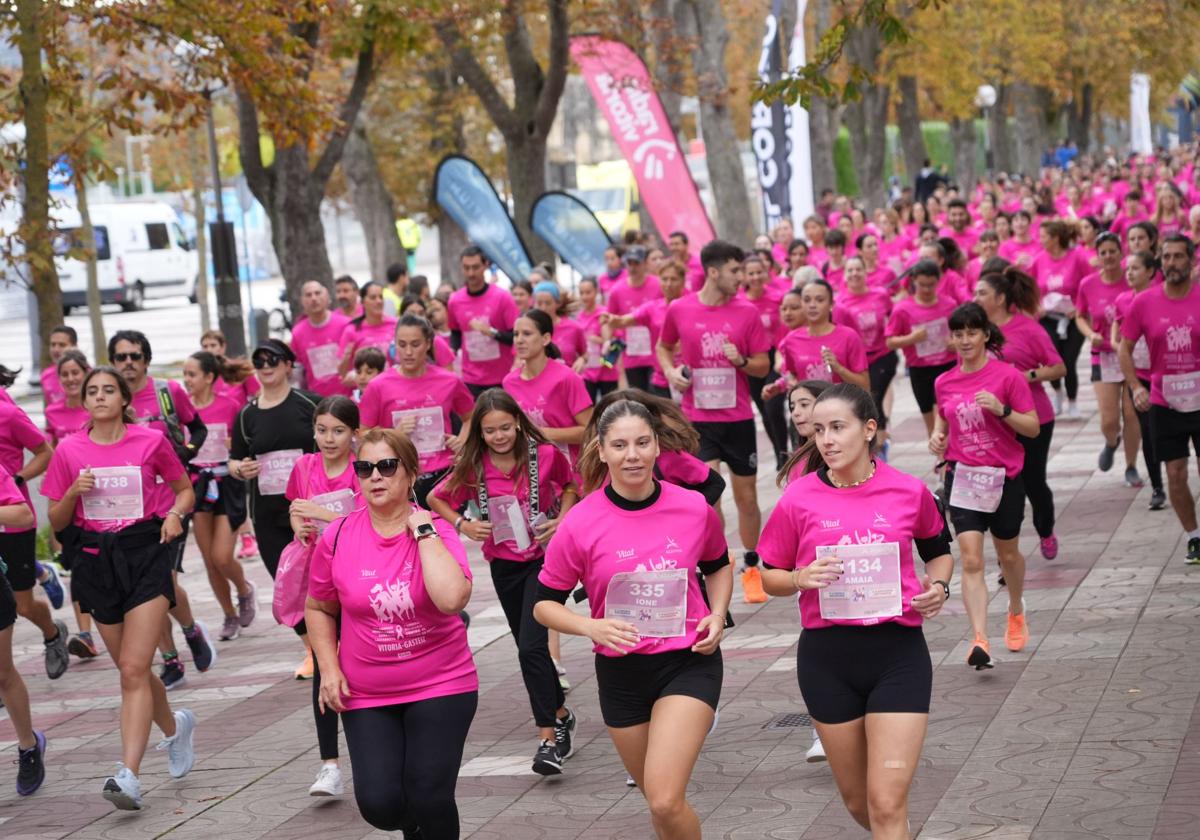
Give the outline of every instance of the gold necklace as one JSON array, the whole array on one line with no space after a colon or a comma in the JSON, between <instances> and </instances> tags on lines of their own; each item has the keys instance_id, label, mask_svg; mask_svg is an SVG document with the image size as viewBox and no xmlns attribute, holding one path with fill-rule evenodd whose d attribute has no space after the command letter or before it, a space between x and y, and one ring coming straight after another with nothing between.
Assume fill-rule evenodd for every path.
<instances>
[{"instance_id":1,"label":"gold necklace","mask_svg":"<svg viewBox=\"0 0 1200 840\"><path fill-rule=\"evenodd\" d=\"M871 471L864 477L858 481L847 484L838 483L831 470L828 474L831 484L838 489L847 489L856 487L862 485L873 477L876 470L875 461L871 461Z\"/></svg>"}]
</instances>

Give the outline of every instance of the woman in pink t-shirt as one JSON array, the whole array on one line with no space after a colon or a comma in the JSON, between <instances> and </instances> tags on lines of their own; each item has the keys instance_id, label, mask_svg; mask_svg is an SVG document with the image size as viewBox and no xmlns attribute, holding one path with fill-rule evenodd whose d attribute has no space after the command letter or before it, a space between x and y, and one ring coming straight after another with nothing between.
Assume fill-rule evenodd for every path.
<instances>
[{"instance_id":1,"label":"woman in pink t-shirt","mask_svg":"<svg viewBox=\"0 0 1200 840\"><path fill-rule=\"evenodd\" d=\"M949 534L934 496L921 481L872 456L879 432L875 401L865 390L846 383L827 387L812 408L814 470L791 481L769 517L760 542L766 592L781 597L797 596L801 626L797 655L799 688L825 750L844 803L853 818L877 837L899 837L905 834L909 791L925 739L932 689L932 665L922 629L923 620L937 615L948 597L953 568ZM862 756L888 754L890 771L881 773ZM914 553L923 559L924 571L918 574Z\"/></svg>"},{"instance_id":2,"label":"woman in pink t-shirt","mask_svg":"<svg viewBox=\"0 0 1200 840\"><path fill-rule=\"evenodd\" d=\"M543 564L545 548L578 497L574 475L565 455L546 439L512 396L497 387L481 393L468 424L468 434L453 470L429 494L430 508L469 538L482 544L482 552L489 565L493 583L518 649L519 663L540 740L531 768L540 775L558 775L572 751L576 718L564 705L565 696L549 651L546 629L533 620L537 575Z\"/></svg>"},{"instance_id":3,"label":"woman in pink t-shirt","mask_svg":"<svg viewBox=\"0 0 1200 840\"><path fill-rule=\"evenodd\" d=\"M57 376L63 395L63 399L47 404L45 412L45 430L52 443L56 446L63 440L85 428L91 417L83 404L82 391L83 380L91 366L86 357L80 350L72 349L64 352L56 365Z\"/></svg>"},{"instance_id":4,"label":"woman in pink t-shirt","mask_svg":"<svg viewBox=\"0 0 1200 840\"><path fill-rule=\"evenodd\" d=\"M538 578L536 620L561 632L589 638L593 643L601 713L624 765L652 807L651 821L657 837L699 837L699 819L686 800L686 787L718 706L724 669L719 648L734 585L720 517L699 494L656 480L653 467L660 452L652 418L642 404L626 400L610 405L596 423L598 455L608 469L610 484L584 498L563 521ZM564 603L581 582L587 593L591 616L576 615ZM707 579L708 599L700 591L700 574Z\"/></svg>"},{"instance_id":5,"label":"woman in pink t-shirt","mask_svg":"<svg viewBox=\"0 0 1200 840\"><path fill-rule=\"evenodd\" d=\"M833 384L822 380L804 380L792 386L787 395L790 422L795 441L795 447L782 467L777 471L776 482L778 487L783 487L791 481L816 468L816 459L820 458L815 446L807 446L814 435L812 423L812 411L819 396Z\"/></svg>"},{"instance_id":6,"label":"woman in pink t-shirt","mask_svg":"<svg viewBox=\"0 0 1200 840\"><path fill-rule=\"evenodd\" d=\"M182 535L182 522L195 501L191 483L167 438L159 431L133 423L131 392L116 369L102 365L91 370L83 382L84 402L92 416L88 431L67 438L52 457L40 490L49 501L50 526L63 537L64 549L87 556L73 568L72 588L78 587L81 602L92 613L112 660L120 666L122 769L103 784L103 797L121 810L140 810L142 798L138 776L152 720L162 728L171 776L180 778L191 769L195 756L192 741L195 715L183 708L172 715L163 683L152 674L151 667L158 640L175 596L169 543Z\"/></svg>"},{"instance_id":7,"label":"woman in pink t-shirt","mask_svg":"<svg viewBox=\"0 0 1200 840\"><path fill-rule=\"evenodd\" d=\"M882 434L886 439L887 417L884 407L884 398L896 374L899 359L895 350L887 346L886 339L887 322L893 307L892 299L886 291L868 285L866 264L860 256L847 258L845 270L846 289L838 296L834 316L834 321L858 333L866 355L869 390L876 399L880 414Z\"/></svg>"},{"instance_id":8,"label":"woman in pink t-shirt","mask_svg":"<svg viewBox=\"0 0 1200 840\"><path fill-rule=\"evenodd\" d=\"M390 351L397 321L397 317L384 314L384 304L383 287L374 281L364 284L360 291L364 314L352 320L344 329L339 341L340 360L338 370L339 375L343 377L343 384L352 388L356 384L353 360L357 351L365 347L374 347L382 351L390 359Z\"/></svg>"},{"instance_id":9,"label":"woman in pink t-shirt","mask_svg":"<svg viewBox=\"0 0 1200 840\"><path fill-rule=\"evenodd\" d=\"M459 613L471 598L472 578L466 554L454 529L411 502L412 485L420 466L413 442L394 429L372 429L364 433L354 467L366 504L327 528L317 542L311 560L305 617L320 670L321 709L341 714L354 776L355 797L362 817L375 828L438 840L459 838L460 822L454 794L464 746L478 703L478 678Z\"/></svg>"},{"instance_id":10,"label":"woman in pink t-shirt","mask_svg":"<svg viewBox=\"0 0 1200 840\"><path fill-rule=\"evenodd\" d=\"M683 269L673 262L666 262L658 272L662 297L642 304L629 314L620 316L610 315L604 316L611 328L621 329L635 324L649 328L652 346L656 346L662 331L669 305L684 294L685 280ZM650 382L650 393L663 397L672 398L670 386L662 371L661 364L655 355L654 368ZM555 343L559 345L557 325Z\"/></svg>"},{"instance_id":11,"label":"woman in pink t-shirt","mask_svg":"<svg viewBox=\"0 0 1200 840\"><path fill-rule=\"evenodd\" d=\"M553 325L554 342L560 353L563 363L570 367L577 373L582 372L587 352L587 339L579 322L568 317L572 302L569 295L565 295L556 282L547 280L537 284L534 289L534 306L551 317Z\"/></svg>"},{"instance_id":12,"label":"woman in pink t-shirt","mask_svg":"<svg viewBox=\"0 0 1200 840\"><path fill-rule=\"evenodd\" d=\"M1037 281L1042 294L1042 325L1050 336L1066 366L1065 385L1068 419L1079 419L1081 415L1077 404L1078 382L1076 364L1084 342L1083 336L1075 322L1076 311L1075 298L1080 283L1089 270L1081 255L1071 246L1074 231L1066 222L1055 220L1042 225L1038 233L1043 249L1027 271ZM1062 379L1050 382L1055 391L1056 414L1062 413Z\"/></svg>"},{"instance_id":13,"label":"woman in pink t-shirt","mask_svg":"<svg viewBox=\"0 0 1200 840\"><path fill-rule=\"evenodd\" d=\"M432 349L430 355L430 359L436 366L452 370L456 361L456 355L448 339L434 331L432 335ZM416 295L409 294L404 296L401 302L398 318L402 319L404 315L412 315L429 320L432 326L427 303L424 299Z\"/></svg>"},{"instance_id":14,"label":"woman in pink t-shirt","mask_svg":"<svg viewBox=\"0 0 1200 840\"><path fill-rule=\"evenodd\" d=\"M240 409L252 397L261 391L261 386L254 374L253 368L248 361L230 359L226 356L227 350L227 339L220 330L210 329L201 335L201 349L223 360L221 374L214 380L213 387L215 394L231 400Z\"/></svg>"},{"instance_id":15,"label":"woman in pink t-shirt","mask_svg":"<svg viewBox=\"0 0 1200 840\"><path fill-rule=\"evenodd\" d=\"M1040 244L1032 238L1031 231L1032 217L1030 213L1024 210L1018 210L1011 217L1012 237L1000 244L998 254L1002 257L1019 266L1025 271L1029 271L1035 258L1041 250Z\"/></svg>"},{"instance_id":16,"label":"woman in pink t-shirt","mask_svg":"<svg viewBox=\"0 0 1200 840\"><path fill-rule=\"evenodd\" d=\"M579 285L579 295L582 306L576 317L577 322L583 330L587 344L582 375L593 402L616 388L620 372L616 364L605 365L605 357L613 331L601 321L606 311L599 303L597 284L592 278L584 278Z\"/></svg>"},{"instance_id":17,"label":"woman in pink t-shirt","mask_svg":"<svg viewBox=\"0 0 1200 840\"><path fill-rule=\"evenodd\" d=\"M1023 602L1025 559L1017 543L1024 514L1025 494L1021 474L1025 455L1017 436L1036 437L1040 429L1028 382L1014 367L998 359L1006 340L1000 328L991 323L981 305L970 303L959 306L948 319L952 339L959 356L958 366L939 377L935 384L938 411L929 445L930 451L947 462L944 493L962 557L963 600L974 637L966 663L978 670L993 667L987 633L987 586L984 576L984 534L990 530L1008 590L1009 604L1005 644L1014 653L1024 649L1029 637Z\"/></svg>"},{"instance_id":18,"label":"woman in pink t-shirt","mask_svg":"<svg viewBox=\"0 0 1200 840\"><path fill-rule=\"evenodd\" d=\"M825 280L812 280L799 292L807 324L788 333L780 343L778 349L778 369L789 376L765 387L763 393L765 397L800 379L826 379L834 382L847 381L865 388L869 387L868 362L862 339L855 330L832 322L833 290Z\"/></svg>"}]
</instances>

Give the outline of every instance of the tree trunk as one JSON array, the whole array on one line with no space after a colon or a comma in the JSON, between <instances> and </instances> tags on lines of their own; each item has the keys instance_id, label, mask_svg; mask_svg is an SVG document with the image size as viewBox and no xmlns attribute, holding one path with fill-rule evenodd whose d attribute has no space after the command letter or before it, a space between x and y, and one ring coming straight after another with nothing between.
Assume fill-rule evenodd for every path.
<instances>
[{"instance_id":1,"label":"tree trunk","mask_svg":"<svg viewBox=\"0 0 1200 840\"><path fill-rule=\"evenodd\" d=\"M396 215L394 201L386 186L376 158L371 148L364 121L360 118L347 138L341 164L348 184L355 213L364 231L372 279L381 281L385 278L388 267L396 263L405 264L407 255L405 249L401 244L396 229Z\"/></svg>"},{"instance_id":2,"label":"tree trunk","mask_svg":"<svg viewBox=\"0 0 1200 840\"><path fill-rule=\"evenodd\" d=\"M913 76L901 76L898 80L898 91L900 98L896 105L897 119L905 166L905 182L913 182L928 156L922 132L918 103L919 93L917 79Z\"/></svg>"},{"instance_id":3,"label":"tree trunk","mask_svg":"<svg viewBox=\"0 0 1200 840\"><path fill-rule=\"evenodd\" d=\"M459 266L461 252L468 245L468 239L465 233L449 215L443 212L437 216L437 225L439 247L440 285L445 285L455 290L463 286Z\"/></svg>"},{"instance_id":4,"label":"tree trunk","mask_svg":"<svg viewBox=\"0 0 1200 840\"><path fill-rule=\"evenodd\" d=\"M91 218L86 189L86 183L81 169L76 168L74 176L77 208L80 216L80 242L85 252L84 260L86 279L86 300L93 343L92 358L99 360L107 358L107 343L102 312L102 299L99 287L94 230Z\"/></svg>"},{"instance_id":5,"label":"tree trunk","mask_svg":"<svg viewBox=\"0 0 1200 840\"><path fill-rule=\"evenodd\" d=\"M886 129L890 88L886 82L876 80L881 46L881 33L876 25L866 24L851 33L847 40L846 51L849 59L863 69L872 80L863 84L861 98L846 107L846 121L849 128L854 167L859 186L859 193L870 209L886 206L887 188L884 178L886 150Z\"/></svg>"},{"instance_id":6,"label":"tree trunk","mask_svg":"<svg viewBox=\"0 0 1200 840\"><path fill-rule=\"evenodd\" d=\"M545 262L554 265L555 253L533 231L529 224L529 217L533 204L546 190L546 137L525 135L510 138L507 142L506 168L514 215L513 220L534 264Z\"/></svg>"},{"instance_id":7,"label":"tree trunk","mask_svg":"<svg viewBox=\"0 0 1200 840\"><path fill-rule=\"evenodd\" d=\"M1008 129L1008 121L1009 89L1007 85L1001 84L996 86L997 97L995 105L990 110L988 127L995 171L1008 173L1013 171L1014 163L1011 136Z\"/></svg>"},{"instance_id":8,"label":"tree trunk","mask_svg":"<svg viewBox=\"0 0 1200 840\"><path fill-rule=\"evenodd\" d=\"M1037 96L1033 86L1023 81L1012 85L1012 91L1015 109L1017 166L1021 173L1034 178L1038 177L1043 146L1044 128L1044 115L1037 100Z\"/></svg>"},{"instance_id":9,"label":"tree trunk","mask_svg":"<svg viewBox=\"0 0 1200 840\"><path fill-rule=\"evenodd\" d=\"M1091 82L1084 82L1080 87L1077 94L1072 98L1068 113L1068 138L1077 145L1080 154L1088 151L1090 144L1091 125L1093 110L1094 87Z\"/></svg>"},{"instance_id":10,"label":"tree trunk","mask_svg":"<svg viewBox=\"0 0 1200 840\"><path fill-rule=\"evenodd\" d=\"M972 194L977 180L976 167L976 136L974 118L960 119L956 118L951 121L951 134L954 151L954 173L961 195L968 196Z\"/></svg>"},{"instance_id":11,"label":"tree trunk","mask_svg":"<svg viewBox=\"0 0 1200 840\"><path fill-rule=\"evenodd\" d=\"M834 152L843 114L843 107L830 100L814 97L809 108L811 160L812 164L814 198L818 199L825 189L837 191L837 182ZM833 0L818 0L815 13L814 42L818 43L832 25L832 10ZM802 220L798 219L794 221L799 231Z\"/></svg>"},{"instance_id":12,"label":"tree trunk","mask_svg":"<svg viewBox=\"0 0 1200 840\"><path fill-rule=\"evenodd\" d=\"M690 28L686 13L686 4L677 0L651 0L646 11L646 25L650 32L650 40L654 50L655 59L650 69L666 115L676 137L681 139L682 131L681 104L685 81L680 38Z\"/></svg>"},{"instance_id":13,"label":"tree trunk","mask_svg":"<svg viewBox=\"0 0 1200 840\"><path fill-rule=\"evenodd\" d=\"M41 348L39 366L50 364L48 345L50 331L63 320L62 295L55 265L49 213L49 164L48 111L49 87L42 66L44 31L44 7L41 0L16 0L16 17L22 69L18 90L22 108L25 133L23 217L19 237L24 247L24 256L29 274L31 290L37 299L39 332Z\"/></svg>"},{"instance_id":14,"label":"tree trunk","mask_svg":"<svg viewBox=\"0 0 1200 840\"><path fill-rule=\"evenodd\" d=\"M196 228L195 251L197 255L197 269L196 298L200 313L200 323L202 333L211 329L211 316L209 304L207 224L206 214L207 210L203 193L207 179L205 173L205 155L196 129L187 133L187 152L191 185L191 198Z\"/></svg>"}]
</instances>

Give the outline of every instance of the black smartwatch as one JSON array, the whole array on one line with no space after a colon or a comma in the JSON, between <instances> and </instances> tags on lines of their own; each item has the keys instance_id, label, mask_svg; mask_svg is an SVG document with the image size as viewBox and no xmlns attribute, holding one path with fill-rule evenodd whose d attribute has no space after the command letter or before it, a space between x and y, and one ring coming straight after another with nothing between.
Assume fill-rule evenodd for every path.
<instances>
[{"instance_id":1,"label":"black smartwatch","mask_svg":"<svg viewBox=\"0 0 1200 840\"><path fill-rule=\"evenodd\" d=\"M26 479L22 476L18 474L14 474L12 477L15 484L19 487L23 487L26 483Z\"/></svg>"},{"instance_id":2,"label":"black smartwatch","mask_svg":"<svg viewBox=\"0 0 1200 840\"><path fill-rule=\"evenodd\" d=\"M950 588L948 582L941 580L935 580L931 583L942 586L946 599L948 600L950 596Z\"/></svg>"},{"instance_id":3,"label":"black smartwatch","mask_svg":"<svg viewBox=\"0 0 1200 840\"><path fill-rule=\"evenodd\" d=\"M438 536L436 530L431 524L421 524L416 528L414 536L415 540L419 542L425 539Z\"/></svg>"},{"instance_id":4,"label":"black smartwatch","mask_svg":"<svg viewBox=\"0 0 1200 840\"><path fill-rule=\"evenodd\" d=\"M1009 417L1012 413L1012 409L1011 405L1007 404L1003 405L1003 409L1001 417L1005 418Z\"/></svg>"}]
</instances>

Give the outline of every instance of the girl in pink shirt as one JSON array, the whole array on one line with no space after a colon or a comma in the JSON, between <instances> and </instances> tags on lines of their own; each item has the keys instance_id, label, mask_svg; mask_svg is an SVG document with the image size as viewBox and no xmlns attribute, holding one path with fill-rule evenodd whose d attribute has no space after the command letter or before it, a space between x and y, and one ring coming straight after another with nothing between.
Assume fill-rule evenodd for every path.
<instances>
[{"instance_id":1,"label":"girl in pink shirt","mask_svg":"<svg viewBox=\"0 0 1200 840\"><path fill-rule=\"evenodd\" d=\"M567 317L571 303L569 296L565 296L556 282L544 281L534 287L534 307L544 312L551 317L554 329L554 342L560 353L563 363L570 367L577 373L581 373L587 352L587 340L579 322Z\"/></svg>"},{"instance_id":2,"label":"girl in pink shirt","mask_svg":"<svg viewBox=\"0 0 1200 840\"><path fill-rule=\"evenodd\" d=\"M655 480L653 468L659 449L651 416L640 403L625 400L611 404L597 422L598 457L607 465L610 482L603 490L589 494L564 518L538 578L536 619L563 633L588 637L593 642L601 712L622 761L647 800L664 806L652 811L653 830L658 837L698 836L699 820L686 801L686 786L719 702L723 671L719 648L733 587L727 547L719 517L699 494ZM565 607L566 600L581 582L587 593L591 616L578 615ZM700 593L700 574L707 578L708 600Z\"/></svg>"},{"instance_id":3,"label":"girl in pink shirt","mask_svg":"<svg viewBox=\"0 0 1200 840\"><path fill-rule=\"evenodd\" d=\"M1044 250L1034 261L1028 272L1037 282L1042 294L1042 324L1054 343L1067 368L1065 379L1068 419L1079 419L1080 415L1076 400L1078 389L1076 363L1084 341L1083 336L1075 322L1076 309L1074 300L1080 283L1089 270L1080 254L1071 247L1073 232L1067 223L1055 220L1046 222L1038 232ZM1056 414L1062 413L1062 380L1057 380L1051 383L1055 390Z\"/></svg>"},{"instance_id":4,"label":"girl in pink shirt","mask_svg":"<svg viewBox=\"0 0 1200 840\"><path fill-rule=\"evenodd\" d=\"M60 358L56 366L57 377L63 394L63 400L47 404L45 412L45 430L55 447L64 439L82 430L91 418L82 401L82 382L91 367L86 357L78 350L67 350Z\"/></svg>"},{"instance_id":5,"label":"girl in pink shirt","mask_svg":"<svg viewBox=\"0 0 1200 840\"><path fill-rule=\"evenodd\" d=\"M871 289L878 289L890 294L894 291L897 280L897 273L892 266L885 261L878 236L872 233L865 233L860 235L857 242L859 255L862 259L865 267L867 284ZM896 263L901 263L897 258Z\"/></svg>"},{"instance_id":6,"label":"girl in pink shirt","mask_svg":"<svg viewBox=\"0 0 1200 840\"><path fill-rule=\"evenodd\" d=\"M140 810L142 798L138 776L152 720L162 725L171 776L181 777L190 770L195 758L192 740L196 716L185 708L172 715L163 683L150 672L155 646L175 599L169 543L182 534L182 521L193 506L194 497L190 480L167 438L159 431L134 424L130 388L115 368L102 366L91 369L83 383L84 402L92 416L88 430L65 440L52 457L40 492L49 499L50 527L63 535L64 550L88 555L74 567L72 583L94 618L113 662L119 663L122 701L122 763L121 770L103 784L103 797L122 810Z\"/></svg>"},{"instance_id":7,"label":"girl in pink shirt","mask_svg":"<svg viewBox=\"0 0 1200 840\"><path fill-rule=\"evenodd\" d=\"M789 333L778 346L780 372L788 374L788 383L803 379L824 379L835 382L848 381L866 389L869 385L867 357L861 337L852 329L832 322L833 290L825 280L814 280L805 285L799 294L805 311L806 325ZM771 386L779 390L783 379Z\"/></svg>"},{"instance_id":8,"label":"girl in pink shirt","mask_svg":"<svg viewBox=\"0 0 1200 840\"><path fill-rule=\"evenodd\" d=\"M1029 634L1023 606L1025 559L1017 543L1024 514L1024 492L1021 473L1025 453L1016 436L1037 437L1039 426L1027 380L1008 364L989 355L1001 355L1005 335L989 321L983 308L974 302L957 307L948 322L959 358L959 365L938 378L935 384L938 412L928 446L935 456L945 458L947 465L944 492L960 550L963 567L963 600L974 637L966 663L978 670L992 667L987 630L987 585L984 578L983 535L990 529L1008 590L1009 606L1005 644L1016 653L1027 645Z\"/></svg>"},{"instance_id":9,"label":"girl in pink shirt","mask_svg":"<svg viewBox=\"0 0 1200 840\"><path fill-rule=\"evenodd\" d=\"M859 335L866 355L869 389L878 403L882 434L886 438L887 416L884 410L884 397L896 374L898 359L896 352L886 345L886 326L892 307L892 299L886 291L868 286L866 266L861 257L848 257L845 270L846 287L837 300L834 316L835 323L848 327Z\"/></svg>"},{"instance_id":10,"label":"girl in pink shirt","mask_svg":"<svg viewBox=\"0 0 1200 840\"><path fill-rule=\"evenodd\" d=\"M417 451L408 438L393 429L372 429L364 434L353 468L361 483L366 505L337 521L321 535L312 554L305 619L320 670L319 705L331 719L340 713L354 771L355 797L362 817L375 828L440 840L461 836L455 789L464 746L478 703L478 679L460 614L472 593L472 578L466 554L454 529L410 501L419 465Z\"/></svg>"},{"instance_id":11,"label":"girl in pink shirt","mask_svg":"<svg viewBox=\"0 0 1200 840\"><path fill-rule=\"evenodd\" d=\"M1012 228L1012 237L1001 244L998 253L1002 257L1019 266L1022 270L1029 271L1035 258L1041 250L1040 244L1031 237L1031 214L1024 210L1019 210L1013 214L1011 222Z\"/></svg>"},{"instance_id":12,"label":"girl in pink shirt","mask_svg":"<svg viewBox=\"0 0 1200 840\"><path fill-rule=\"evenodd\" d=\"M250 364L244 360L233 360L226 358L227 342L224 334L217 330L209 330L201 336L201 349L223 359L221 375L213 382L213 389L216 394L230 399L239 408L260 391L261 387Z\"/></svg>"},{"instance_id":13,"label":"girl in pink shirt","mask_svg":"<svg viewBox=\"0 0 1200 840\"><path fill-rule=\"evenodd\" d=\"M940 272L936 263L931 260L922 260L910 269L907 283L911 296L899 300L895 305L887 326L886 339L888 348L903 350L913 393L929 434L933 430L935 399L934 384L938 376L952 368L955 362L954 352L949 346L948 318L957 306L955 299L939 294Z\"/></svg>"},{"instance_id":14,"label":"girl in pink shirt","mask_svg":"<svg viewBox=\"0 0 1200 840\"><path fill-rule=\"evenodd\" d=\"M905 832L908 792L919 762L932 692L932 665L922 629L923 620L936 616L948 598L953 566L949 535L935 498L919 479L896 470L871 454L879 433L875 402L866 391L846 383L828 387L817 399L812 410L814 470L791 481L766 522L761 543L766 591L779 597L797 597L801 627L797 657L799 688L821 739L827 746L832 770L851 816L878 837L901 837ZM844 749L859 755L888 753L893 759L889 773L869 771L867 762L840 760ZM868 802L880 800L895 804L884 812L868 811ZM916 554L923 560L923 572L916 570Z\"/></svg>"},{"instance_id":15,"label":"girl in pink shirt","mask_svg":"<svg viewBox=\"0 0 1200 840\"><path fill-rule=\"evenodd\" d=\"M538 573L543 564L545 549L578 496L573 474L565 455L545 438L512 396L497 387L481 393L470 419L467 436L453 470L429 494L430 508L468 538L482 543L482 553L489 564L492 580L518 649L519 662L539 738L532 769L540 775L558 775L571 752L576 718L564 705L564 695L549 651L546 629L532 619ZM458 513L465 508L473 515L469 518Z\"/></svg>"},{"instance_id":16,"label":"girl in pink shirt","mask_svg":"<svg viewBox=\"0 0 1200 840\"><path fill-rule=\"evenodd\" d=\"M356 352L365 347L374 347L380 350L389 358L397 321L397 317L385 315L383 289L378 283L368 282L359 290L365 314L354 319L345 327L339 340L339 351L340 359L338 373L343 379L343 384L351 387L355 384L352 364Z\"/></svg>"},{"instance_id":17,"label":"girl in pink shirt","mask_svg":"<svg viewBox=\"0 0 1200 840\"><path fill-rule=\"evenodd\" d=\"M676 264L668 262L660 269L659 278L662 297L642 304L630 314L619 316L607 315L607 322L614 330L635 324L649 328L652 346L657 346L666 318L667 311L670 304L683 295L685 282L683 270ZM659 396L671 398L670 386L663 373L656 354L654 361L654 368L650 382L650 392ZM556 326L555 342L558 346L558 327Z\"/></svg>"},{"instance_id":18,"label":"girl in pink shirt","mask_svg":"<svg viewBox=\"0 0 1200 840\"><path fill-rule=\"evenodd\" d=\"M616 388L619 377L619 370L615 364L605 365L604 358L613 331L601 321L607 310L598 305L598 288L595 281L585 277L579 284L579 292L582 308L575 318L585 334L587 347L582 375L593 402Z\"/></svg>"},{"instance_id":19,"label":"girl in pink shirt","mask_svg":"<svg viewBox=\"0 0 1200 840\"><path fill-rule=\"evenodd\" d=\"M1152 486L1152 493L1149 505L1149 510L1161 510L1165 506L1167 497L1162 480L1162 465L1155 452L1152 431L1150 427L1149 412L1138 412L1131 397L1122 399L1125 434L1129 435L1136 426L1140 436L1143 457ZM1111 340L1116 347L1121 345L1121 329L1136 296L1151 288L1154 276L1158 269L1158 262L1149 252L1130 253L1125 262L1125 278L1129 288L1115 300L1116 315L1112 325ZM1134 346L1131 353L1137 379L1143 387L1149 390L1151 385L1150 352L1145 336L1140 336Z\"/></svg>"}]
</instances>

